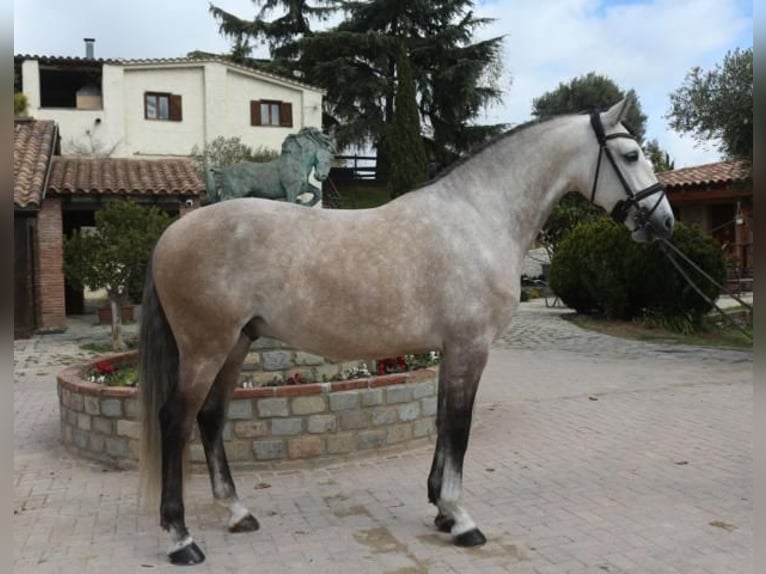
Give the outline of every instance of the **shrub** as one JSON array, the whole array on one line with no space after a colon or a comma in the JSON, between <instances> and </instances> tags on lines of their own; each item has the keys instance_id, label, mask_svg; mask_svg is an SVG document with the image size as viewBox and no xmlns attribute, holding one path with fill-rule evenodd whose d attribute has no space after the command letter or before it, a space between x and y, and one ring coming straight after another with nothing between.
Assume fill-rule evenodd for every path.
<instances>
[{"instance_id":1,"label":"shrub","mask_svg":"<svg viewBox=\"0 0 766 574\"><path fill-rule=\"evenodd\" d=\"M147 265L156 241L171 221L170 216L155 207L145 207L130 201L114 200L105 209L95 212L95 228L90 234L78 230L64 242L64 274L74 286L83 286L93 289L106 289L112 306L113 349L118 350L124 349L119 318L121 305L130 293L140 291L144 281Z\"/></svg>"},{"instance_id":2,"label":"shrub","mask_svg":"<svg viewBox=\"0 0 766 574\"><path fill-rule=\"evenodd\" d=\"M667 318L664 322L667 326L678 325L687 330L689 324L698 324L701 317L711 309L711 305L701 298L672 265L662 252L658 243L636 243L625 228L607 219L601 219L594 222L581 224L561 243L552 261L551 274L551 287L566 305L581 313L599 312L608 317L626 320L647 315ZM674 232L673 243L692 260L721 284L725 278L725 257L718 243L699 229L678 223ZM714 300L719 290L683 261L682 266L707 296Z\"/></svg>"},{"instance_id":3,"label":"shrub","mask_svg":"<svg viewBox=\"0 0 766 574\"><path fill-rule=\"evenodd\" d=\"M14 94L14 116L25 116L27 112L28 106L28 101L26 95L22 93L18 92Z\"/></svg>"}]
</instances>

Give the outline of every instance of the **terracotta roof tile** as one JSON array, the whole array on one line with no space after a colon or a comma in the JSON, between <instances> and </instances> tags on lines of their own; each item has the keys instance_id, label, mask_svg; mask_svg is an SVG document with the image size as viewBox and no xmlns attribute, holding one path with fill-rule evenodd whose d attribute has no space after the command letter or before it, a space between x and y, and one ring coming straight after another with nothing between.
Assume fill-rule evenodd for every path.
<instances>
[{"instance_id":1,"label":"terracotta roof tile","mask_svg":"<svg viewBox=\"0 0 766 574\"><path fill-rule=\"evenodd\" d=\"M186 159L160 159L156 160L119 158L88 158L68 156L58 156L53 159L48 188L49 193L64 194L95 194L168 195L199 195L205 191L205 184L198 175L190 161Z\"/></svg>"},{"instance_id":2,"label":"terracotta roof tile","mask_svg":"<svg viewBox=\"0 0 766 574\"><path fill-rule=\"evenodd\" d=\"M659 181L667 188L688 187L715 184L723 184L742 181L747 179L749 174L746 164L740 161L720 161L722 162L711 163L669 171L658 174Z\"/></svg>"},{"instance_id":3,"label":"terracotta roof tile","mask_svg":"<svg viewBox=\"0 0 766 574\"><path fill-rule=\"evenodd\" d=\"M54 121L37 121L28 119L14 121L14 206L22 208L39 207L42 200L44 187L51 157L54 150L57 136L57 129Z\"/></svg>"}]
</instances>

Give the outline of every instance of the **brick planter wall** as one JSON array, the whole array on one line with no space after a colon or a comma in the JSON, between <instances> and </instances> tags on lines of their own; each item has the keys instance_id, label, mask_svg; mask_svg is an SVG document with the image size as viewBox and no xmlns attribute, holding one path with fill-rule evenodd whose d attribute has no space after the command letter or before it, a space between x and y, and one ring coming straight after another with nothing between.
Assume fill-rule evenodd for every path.
<instances>
[{"instance_id":1,"label":"brick planter wall","mask_svg":"<svg viewBox=\"0 0 766 574\"><path fill-rule=\"evenodd\" d=\"M352 380L277 387L237 388L230 404L224 437L228 458L233 465L268 467L288 461L327 461L392 448L401 448L425 443L433 435L437 401L436 369L424 369L412 372ZM140 429L137 389L124 387L108 387L85 381L82 373L91 365L80 365L63 370L57 377L63 443L70 449L86 457L123 468L135 467L139 457ZM190 460L204 468L204 451L195 433L190 446ZM136 360L134 352L109 357L114 362Z\"/></svg>"}]
</instances>

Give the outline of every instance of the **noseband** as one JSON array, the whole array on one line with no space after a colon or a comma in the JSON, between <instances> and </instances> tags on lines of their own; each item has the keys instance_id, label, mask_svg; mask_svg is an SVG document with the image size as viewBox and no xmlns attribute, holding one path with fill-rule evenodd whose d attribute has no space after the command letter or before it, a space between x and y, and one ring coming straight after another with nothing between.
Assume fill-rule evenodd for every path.
<instances>
[{"instance_id":1,"label":"noseband","mask_svg":"<svg viewBox=\"0 0 766 574\"><path fill-rule=\"evenodd\" d=\"M636 139L633 135L626 133L617 133L606 135L599 112L592 112L589 117L600 147L594 182L591 195L591 203L594 202L601 164L602 156L606 156L614 169L621 184L628 197L617 202L609 215L618 223L624 223L628 216L629 209L634 205L637 209L636 222L640 227L647 224L651 215L657 208L665 195L664 187L658 182L646 188L634 193L619 168L607 143L609 139L623 138ZM659 197L650 210L639 205L639 201L658 192Z\"/></svg>"}]
</instances>

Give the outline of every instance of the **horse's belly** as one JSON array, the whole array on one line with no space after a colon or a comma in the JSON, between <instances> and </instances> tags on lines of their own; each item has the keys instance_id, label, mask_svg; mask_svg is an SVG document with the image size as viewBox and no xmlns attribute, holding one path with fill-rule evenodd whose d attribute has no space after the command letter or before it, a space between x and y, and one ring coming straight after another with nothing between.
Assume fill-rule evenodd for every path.
<instances>
[{"instance_id":1,"label":"horse's belly","mask_svg":"<svg viewBox=\"0 0 766 574\"><path fill-rule=\"evenodd\" d=\"M347 360L385 357L402 354L438 349L442 343L442 338L431 318L421 312L404 316L399 313L387 315L371 309L350 309L348 305L340 303L319 308L284 308L281 315L272 319L267 318L263 331L267 336L276 338L296 348L328 357Z\"/></svg>"}]
</instances>

